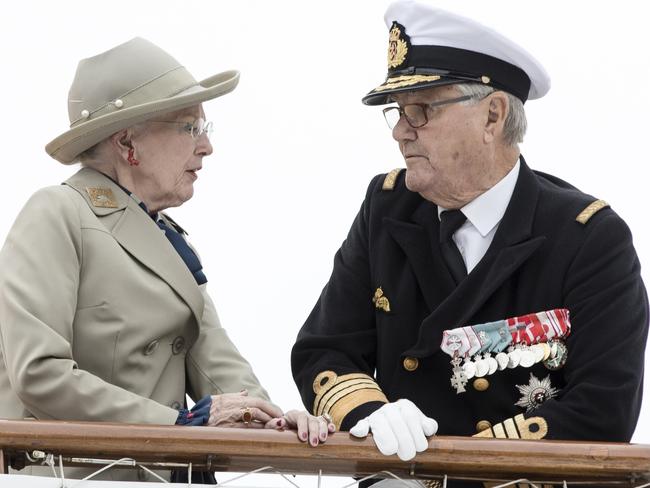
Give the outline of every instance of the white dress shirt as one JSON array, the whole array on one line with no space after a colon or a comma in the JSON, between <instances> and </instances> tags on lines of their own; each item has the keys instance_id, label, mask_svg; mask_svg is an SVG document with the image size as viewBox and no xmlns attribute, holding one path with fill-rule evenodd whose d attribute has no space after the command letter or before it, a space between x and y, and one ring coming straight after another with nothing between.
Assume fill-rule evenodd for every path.
<instances>
[{"instance_id":1,"label":"white dress shirt","mask_svg":"<svg viewBox=\"0 0 650 488\"><path fill-rule=\"evenodd\" d=\"M469 274L487 252L512 196L519 175L520 164L519 159L509 173L491 188L460 209L467 219L459 229L454 233L452 237L462 256ZM440 214L447 209L438 206L438 218Z\"/></svg>"}]
</instances>

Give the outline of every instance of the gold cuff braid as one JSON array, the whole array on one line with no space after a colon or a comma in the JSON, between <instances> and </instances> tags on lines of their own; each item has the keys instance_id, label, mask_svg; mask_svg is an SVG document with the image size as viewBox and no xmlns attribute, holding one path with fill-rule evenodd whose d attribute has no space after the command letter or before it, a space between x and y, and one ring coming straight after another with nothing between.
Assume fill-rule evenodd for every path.
<instances>
[{"instance_id":1,"label":"gold cuff braid","mask_svg":"<svg viewBox=\"0 0 650 488\"><path fill-rule=\"evenodd\" d=\"M377 401L384 403L389 403L386 397L372 377L361 373L355 373L339 376L332 371L323 371L317 375L312 386L316 395L313 406L313 415L329 414L338 430L346 415L355 408L365 403Z\"/></svg>"},{"instance_id":2,"label":"gold cuff braid","mask_svg":"<svg viewBox=\"0 0 650 488\"><path fill-rule=\"evenodd\" d=\"M499 438L516 439L542 439L548 434L548 426L546 420L541 417L535 417L525 418L521 413L514 417L506 419L501 423L497 424L474 435L473 437Z\"/></svg>"}]
</instances>

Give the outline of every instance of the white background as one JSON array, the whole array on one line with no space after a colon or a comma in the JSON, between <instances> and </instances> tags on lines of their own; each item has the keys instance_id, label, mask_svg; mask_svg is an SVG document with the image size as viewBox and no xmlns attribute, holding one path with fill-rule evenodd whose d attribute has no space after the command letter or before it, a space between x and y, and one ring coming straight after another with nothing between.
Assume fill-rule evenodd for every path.
<instances>
[{"instance_id":1,"label":"white background","mask_svg":"<svg viewBox=\"0 0 650 488\"><path fill-rule=\"evenodd\" d=\"M378 108L362 106L360 98L385 78L387 31L382 20L387 0L309 2L269 1L69 1L30 1L6 3L0 16L2 169L0 236L2 242L24 201L39 187L60 183L76 170L51 160L43 150L45 144L68 128L66 95L79 59L99 53L137 35L147 38L177 57L199 80L233 67L242 71L241 83L233 94L205 104L208 117L215 122L214 154L206 160L195 187L195 198L170 214L186 229L202 256L211 292L225 327L276 402L286 409L300 406L300 399L290 375L289 356L294 339L330 274L333 255L345 237L372 175L405 165ZM436 4L488 23L536 54L552 76L552 89L545 98L526 103L530 129L521 150L533 168L555 174L598 198L606 199L631 227L641 262L650 267L650 232L647 223L648 114L650 110L650 36L643 2L548 2L441 0ZM648 392L634 439L650 444L650 396Z\"/></svg>"}]
</instances>

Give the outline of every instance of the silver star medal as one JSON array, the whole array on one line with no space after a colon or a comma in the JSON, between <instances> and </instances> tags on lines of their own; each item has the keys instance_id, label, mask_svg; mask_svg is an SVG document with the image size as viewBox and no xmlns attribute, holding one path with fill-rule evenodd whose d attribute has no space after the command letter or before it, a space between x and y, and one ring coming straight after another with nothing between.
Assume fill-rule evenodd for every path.
<instances>
[{"instance_id":1,"label":"silver star medal","mask_svg":"<svg viewBox=\"0 0 650 488\"><path fill-rule=\"evenodd\" d=\"M456 393L459 394L466 391L464 387L467 384L468 380L463 369L460 365L462 360L458 356L452 359L451 363L453 367L452 372L452 376L450 380L452 387L456 388Z\"/></svg>"},{"instance_id":2,"label":"silver star medal","mask_svg":"<svg viewBox=\"0 0 650 488\"><path fill-rule=\"evenodd\" d=\"M520 400L517 401L515 405L525 408L527 413L532 411L548 400L553 398L558 395L559 390L551 386L550 376L547 376L541 381L531 373L529 383L526 385L516 385L522 396Z\"/></svg>"}]
</instances>

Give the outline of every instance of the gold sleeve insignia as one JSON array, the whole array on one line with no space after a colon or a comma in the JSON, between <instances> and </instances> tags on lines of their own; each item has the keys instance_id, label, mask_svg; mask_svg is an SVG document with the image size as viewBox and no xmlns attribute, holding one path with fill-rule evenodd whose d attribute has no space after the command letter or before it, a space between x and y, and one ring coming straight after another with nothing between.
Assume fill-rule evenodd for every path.
<instances>
[{"instance_id":1,"label":"gold sleeve insignia","mask_svg":"<svg viewBox=\"0 0 650 488\"><path fill-rule=\"evenodd\" d=\"M313 385L313 390L316 395L313 407L313 414L317 416L325 414L330 415L338 430L343 420L347 414L355 408L365 403L376 401L389 403L386 397L372 377L361 373L346 374L341 376L332 371L323 371L316 376Z\"/></svg>"},{"instance_id":2,"label":"gold sleeve insignia","mask_svg":"<svg viewBox=\"0 0 650 488\"><path fill-rule=\"evenodd\" d=\"M396 180L399 174L404 168L396 168L391 171L385 176L382 187L382 190L387 191L393 191L396 183Z\"/></svg>"},{"instance_id":3,"label":"gold sleeve insignia","mask_svg":"<svg viewBox=\"0 0 650 488\"><path fill-rule=\"evenodd\" d=\"M607 202L603 200L596 200L588 206L576 217L576 221L584 225L588 222L591 217L599 211L609 206Z\"/></svg>"},{"instance_id":4,"label":"gold sleeve insignia","mask_svg":"<svg viewBox=\"0 0 650 488\"><path fill-rule=\"evenodd\" d=\"M112 190L109 188L91 187L87 187L86 190L90 198L91 202L94 207L109 208L118 208L118 205Z\"/></svg>"},{"instance_id":5,"label":"gold sleeve insignia","mask_svg":"<svg viewBox=\"0 0 650 488\"><path fill-rule=\"evenodd\" d=\"M525 418L521 413L512 418L509 418L500 423L495 425L490 428L486 428L472 437L498 438L507 439L520 439L535 440L542 439L548 434L548 426L546 420L541 417L533 417Z\"/></svg>"}]
</instances>

